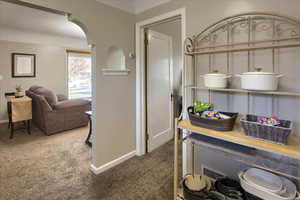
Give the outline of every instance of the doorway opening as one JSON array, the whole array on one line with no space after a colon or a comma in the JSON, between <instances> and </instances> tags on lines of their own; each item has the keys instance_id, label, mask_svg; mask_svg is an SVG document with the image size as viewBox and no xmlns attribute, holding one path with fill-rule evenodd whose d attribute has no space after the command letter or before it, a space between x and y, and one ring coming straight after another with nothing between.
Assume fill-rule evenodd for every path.
<instances>
[{"instance_id":1,"label":"doorway opening","mask_svg":"<svg viewBox=\"0 0 300 200\"><path fill-rule=\"evenodd\" d=\"M176 111L180 109L180 99L182 99L181 89L182 85L181 84L182 58L181 53L182 49L181 40L181 16L172 18L165 22L145 27L145 72L146 118L146 152L150 152L162 145L173 139L174 118L179 116Z\"/></svg>"},{"instance_id":2,"label":"doorway opening","mask_svg":"<svg viewBox=\"0 0 300 200\"><path fill-rule=\"evenodd\" d=\"M173 138L174 119L180 109L179 103L183 84L181 80L183 68L183 45L185 37L185 10L184 8L140 22L136 24L136 63L137 67L136 98L136 149L137 155L143 155L153 150Z\"/></svg>"},{"instance_id":3,"label":"doorway opening","mask_svg":"<svg viewBox=\"0 0 300 200\"><path fill-rule=\"evenodd\" d=\"M59 103L68 100L68 77L67 62L68 52L73 52L78 54L89 53L89 69L79 73L91 80L91 74L92 74L93 90L91 93L91 83L84 85L88 90L82 92L92 98L92 110L95 110L96 102L96 97L95 93L96 89L96 73L93 73L96 69L96 46L88 44L87 30L85 26L75 19L71 19L72 14L48 8L42 7L21 1L15 0L0 0L0 11L1 15L0 22L1 62L3 66L0 71L6 84L2 88L1 92L2 99L5 92L14 92L16 85L21 85L24 94L28 94L29 88L41 88L38 92L47 91L42 89L46 89L52 92L55 102ZM36 126L31 126L31 135L26 135L22 130L15 130L14 138L10 141L19 144L18 149L28 149L28 141L41 138L41 142L57 142L57 146L64 146L59 144L63 139L55 141L52 137L44 137L44 134L48 135L57 134L56 137L63 137L64 134L59 134L69 129L63 123L66 118L62 116L51 117L51 119L43 121L46 114L42 113L38 102L32 106L31 113L33 123ZM33 78L15 78L11 76L11 53L27 53L34 54L36 58L36 76ZM85 140L89 133L88 127L84 128L88 123L88 119L82 110L88 108L90 111L90 101L82 103L86 107L80 110L80 115L75 111L77 117L74 123L68 122L68 126L73 130L81 133L83 137L82 142L82 147L86 149ZM6 123L8 120L6 105L6 101L2 101L2 105L0 111L0 121ZM5 134L1 134L4 141L9 140L9 131L5 129ZM46 101L45 105L52 109L50 103ZM65 105L71 107L71 103L65 102ZM64 140L69 142L74 138L66 136L71 140ZM52 129L54 123L58 129ZM16 120L17 125L24 125ZM90 160L94 157L93 152L89 159ZM57 151L52 154L58 156ZM49 123L46 129L45 123ZM95 121L95 116L91 119ZM70 134L79 135L71 132ZM90 155L90 149L87 150ZM64 147L68 151L68 147ZM63 114L66 112L59 112ZM44 147L47 145L40 145Z\"/></svg>"}]
</instances>

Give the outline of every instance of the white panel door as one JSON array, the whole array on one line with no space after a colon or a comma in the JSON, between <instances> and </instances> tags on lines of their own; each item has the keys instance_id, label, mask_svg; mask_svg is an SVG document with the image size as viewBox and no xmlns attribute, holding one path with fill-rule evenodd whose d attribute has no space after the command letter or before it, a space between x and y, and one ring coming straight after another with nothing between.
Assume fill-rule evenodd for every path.
<instances>
[{"instance_id":1,"label":"white panel door","mask_svg":"<svg viewBox=\"0 0 300 200\"><path fill-rule=\"evenodd\" d=\"M172 94L172 75L173 77L172 68L172 38L166 35L156 32L148 30L147 33L148 40L147 51L147 79L146 83L147 93L147 132L148 136L147 147L149 153L158 147L164 144L173 138L173 99L171 98Z\"/></svg>"}]
</instances>

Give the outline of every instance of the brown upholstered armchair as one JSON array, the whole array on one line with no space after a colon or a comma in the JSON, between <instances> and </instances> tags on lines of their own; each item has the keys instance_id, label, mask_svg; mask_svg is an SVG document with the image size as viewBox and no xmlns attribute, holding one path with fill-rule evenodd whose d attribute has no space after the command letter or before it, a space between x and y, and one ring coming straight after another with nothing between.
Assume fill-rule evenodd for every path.
<instances>
[{"instance_id":1,"label":"brown upholstered armchair","mask_svg":"<svg viewBox=\"0 0 300 200\"><path fill-rule=\"evenodd\" d=\"M85 114L85 112L91 109L90 101L81 99L68 100L66 96L62 95L55 95L52 91L42 87L34 86L26 91L26 95L32 98L33 119L33 123L47 135L51 135L63 131L81 127L88 125L88 118Z\"/></svg>"}]
</instances>

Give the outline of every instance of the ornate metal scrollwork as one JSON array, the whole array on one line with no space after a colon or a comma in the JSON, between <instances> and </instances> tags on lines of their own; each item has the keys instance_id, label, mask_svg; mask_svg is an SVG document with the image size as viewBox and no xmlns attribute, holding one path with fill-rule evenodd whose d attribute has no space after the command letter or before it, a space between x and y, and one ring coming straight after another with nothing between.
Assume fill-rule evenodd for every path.
<instances>
[{"instance_id":1,"label":"ornate metal scrollwork","mask_svg":"<svg viewBox=\"0 0 300 200\"><path fill-rule=\"evenodd\" d=\"M249 44L253 45L257 42L262 42L260 41L255 41L256 33L263 37L267 41L273 40L277 41L283 38L286 40L286 38L300 37L300 21L295 19L270 13L253 12L255 13L250 13L242 14L226 18L221 20L205 29L200 33L196 36L192 38L187 38L185 42L185 51L190 54L194 53L198 53L203 50L204 51L209 49L210 51L216 50L216 47L227 48L226 45L230 45L231 49L233 47L235 39L233 36L237 35L238 40L238 43Z\"/></svg>"},{"instance_id":2,"label":"ornate metal scrollwork","mask_svg":"<svg viewBox=\"0 0 300 200\"><path fill-rule=\"evenodd\" d=\"M276 29L278 36L283 37L299 37L300 35L300 30L299 26L293 26L287 23L283 22L276 24Z\"/></svg>"},{"instance_id":3,"label":"ornate metal scrollwork","mask_svg":"<svg viewBox=\"0 0 300 200\"><path fill-rule=\"evenodd\" d=\"M235 34L248 33L249 25L248 21L239 21L241 22L237 22L233 24L232 25L232 33Z\"/></svg>"},{"instance_id":4,"label":"ornate metal scrollwork","mask_svg":"<svg viewBox=\"0 0 300 200\"><path fill-rule=\"evenodd\" d=\"M254 21L253 24L253 31L260 32L265 32L269 31L273 29L273 21L269 20L262 20L258 21Z\"/></svg>"},{"instance_id":5,"label":"ornate metal scrollwork","mask_svg":"<svg viewBox=\"0 0 300 200\"><path fill-rule=\"evenodd\" d=\"M185 39L184 45L185 49L185 53L190 54L188 53L193 53L195 49L194 40L194 38L191 38L189 37Z\"/></svg>"}]
</instances>

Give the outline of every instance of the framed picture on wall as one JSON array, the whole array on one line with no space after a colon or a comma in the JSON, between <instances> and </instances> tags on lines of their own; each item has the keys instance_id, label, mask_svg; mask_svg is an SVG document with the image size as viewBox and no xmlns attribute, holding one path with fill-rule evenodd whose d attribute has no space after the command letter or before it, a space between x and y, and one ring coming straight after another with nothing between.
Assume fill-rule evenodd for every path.
<instances>
[{"instance_id":1,"label":"framed picture on wall","mask_svg":"<svg viewBox=\"0 0 300 200\"><path fill-rule=\"evenodd\" d=\"M34 54L13 53L12 53L12 77L15 78L34 77L36 76L36 55Z\"/></svg>"}]
</instances>

